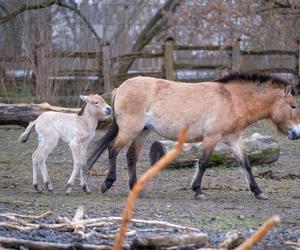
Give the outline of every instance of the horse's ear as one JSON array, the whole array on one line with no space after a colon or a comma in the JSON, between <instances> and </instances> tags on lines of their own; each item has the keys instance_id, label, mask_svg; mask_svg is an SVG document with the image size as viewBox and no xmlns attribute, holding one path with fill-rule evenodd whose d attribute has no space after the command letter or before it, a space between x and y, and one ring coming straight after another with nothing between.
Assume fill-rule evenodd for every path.
<instances>
[{"instance_id":1,"label":"horse's ear","mask_svg":"<svg viewBox=\"0 0 300 250\"><path fill-rule=\"evenodd\" d=\"M284 88L284 92L285 96L286 96L292 93L292 87L293 86L289 85Z\"/></svg>"},{"instance_id":2,"label":"horse's ear","mask_svg":"<svg viewBox=\"0 0 300 250\"><path fill-rule=\"evenodd\" d=\"M89 101L89 97L84 95L80 95L80 97L83 101L87 103Z\"/></svg>"}]
</instances>

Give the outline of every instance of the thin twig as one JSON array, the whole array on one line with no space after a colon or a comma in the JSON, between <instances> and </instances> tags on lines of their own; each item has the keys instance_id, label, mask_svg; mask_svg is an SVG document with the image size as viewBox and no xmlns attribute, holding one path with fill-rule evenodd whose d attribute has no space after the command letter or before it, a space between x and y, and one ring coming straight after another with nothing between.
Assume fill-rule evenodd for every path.
<instances>
[{"instance_id":1,"label":"thin twig","mask_svg":"<svg viewBox=\"0 0 300 250\"><path fill-rule=\"evenodd\" d=\"M127 231L128 225L130 221L132 216L132 212L139 194L148 182L153 179L155 175L169 164L182 150L183 146L188 130L187 126L181 132L179 136L178 141L176 148L171 151L162 158L152 167L137 181L132 190L129 194L125 208L123 214L119 232L114 244L113 250L120 250Z\"/></svg>"},{"instance_id":2,"label":"thin twig","mask_svg":"<svg viewBox=\"0 0 300 250\"><path fill-rule=\"evenodd\" d=\"M24 215L13 213L2 213L1 212L0 217L3 217L12 216L21 218L26 219L34 220L43 218L49 216L53 214L52 211L48 211L42 214L37 216L31 215Z\"/></svg>"}]
</instances>

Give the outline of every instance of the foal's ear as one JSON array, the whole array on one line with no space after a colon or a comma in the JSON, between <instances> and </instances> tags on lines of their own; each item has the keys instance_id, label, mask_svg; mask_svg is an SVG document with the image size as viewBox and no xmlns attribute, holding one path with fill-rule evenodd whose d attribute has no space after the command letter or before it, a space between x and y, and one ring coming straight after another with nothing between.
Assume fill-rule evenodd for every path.
<instances>
[{"instance_id":1,"label":"foal's ear","mask_svg":"<svg viewBox=\"0 0 300 250\"><path fill-rule=\"evenodd\" d=\"M89 103L89 96L81 95L80 96L80 97L83 101L87 103L88 101Z\"/></svg>"},{"instance_id":2,"label":"foal's ear","mask_svg":"<svg viewBox=\"0 0 300 250\"><path fill-rule=\"evenodd\" d=\"M292 93L293 87L292 89L292 85L289 85L284 88L284 92L285 96L286 96Z\"/></svg>"}]
</instances>

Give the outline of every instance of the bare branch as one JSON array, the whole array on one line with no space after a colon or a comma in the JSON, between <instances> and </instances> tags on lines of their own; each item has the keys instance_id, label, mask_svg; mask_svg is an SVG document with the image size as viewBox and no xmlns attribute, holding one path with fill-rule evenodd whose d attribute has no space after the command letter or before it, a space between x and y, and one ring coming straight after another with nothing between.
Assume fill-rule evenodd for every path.
<instances>
[{"instance_id":1,"label":"bare branch","mask_svg":"<svg viewBox=\"0 0 300 250\"><path fill-rule=\"evenodd\" d=\"M6 14L6 16L2 17L0 17L0 25L10 21L19 15L26 11L30 10L34 10L46 8L51 6L54 5L60 6L68 9L74 12L79 16L80 16L83 21L88 27L91 31L95 37L100 46L104 44L102 40L98 35L95 30L87 19L80 11L77 7L76 3L74 1L74 6L69 5L65 3L61 0L48 0L38 4L34 4L28 5L30 4L24 4L19 8L11 12L8 12L4 6L0 5L0 7Z\"/></svg>"},{"instance_id":2,"label":"bare branch","mask_svg":"<svg viewBox=\"0 0 300 250\"><path fill-rule=\"evenodd\" d=\"M5 17L1 17L0 20L0 25L4 24L4 23L8 22L13 19L20 14L21 14L26 11L31 10L41 9L46 8L52 5L57 3L57 0L48 0L38 4L25 4L21 5L21 7L9 13L7 11L7 15Z\"/></svg>"},{"instance_id":3,"label":"bare branch","mask_svg":"<svg viewBox=\"0 0 300 250\"><path fill-rule=\"evenodd\" d=\"M132 52L139 51L140 51L152 40L155 35L159 34L167 23L167 21L164 15L165 12L170 11L174 12L178 4L176 0L167 0L163 7L157 11L157 12L151 19L147 24L143 30L142 30L132 48ZM126 64L121 67L118 73L123 74L127 72L131 66L133 64L134 60L129 60Z\"/></svg>"}]
</instances>

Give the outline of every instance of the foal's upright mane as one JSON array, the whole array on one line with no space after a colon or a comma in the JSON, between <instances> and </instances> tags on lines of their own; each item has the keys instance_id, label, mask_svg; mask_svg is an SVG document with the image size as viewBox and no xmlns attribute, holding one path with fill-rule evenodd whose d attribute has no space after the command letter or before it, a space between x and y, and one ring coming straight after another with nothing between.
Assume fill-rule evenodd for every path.
<instances>
[{"instance_id":1,"label":"foal's upright mane","mask_svg":"<svg viewBox=\"0 0 300 250\"><path fill-rule=\"evenodd\" d=\"M246 82L261 83L259 84L269 83L284 86L284 87L291 86L292 88L292 92L290 92L294 95L296 94L295 87L290 83L282 78L269 75L254 73L241 73L235 72L237 73L232 73L225 76L221 78L215 80L212 82L217 82L227 84L225 83L230 83L235 81Z\"/></svg>"},{"instance_id":2,"label":"foal's upright mane","mask_svg":"<svg viewBox=\"0 0 300 250\"><path fill-rule=\"evenodd\" d=\"M77 115L80 116L82 116L84 112L85 108L87 104L85 101L80 110L81 111L78 111Z\"/></svg>"}]
</instances>

